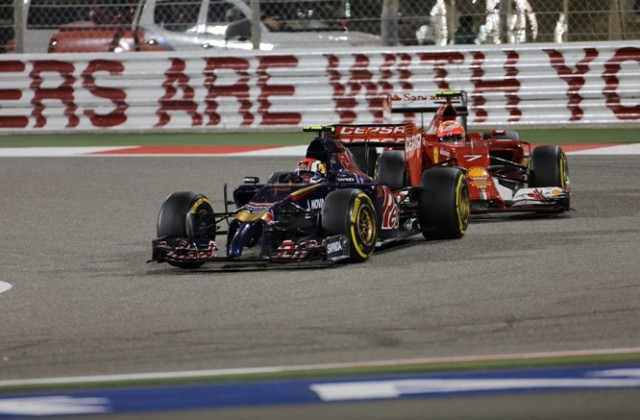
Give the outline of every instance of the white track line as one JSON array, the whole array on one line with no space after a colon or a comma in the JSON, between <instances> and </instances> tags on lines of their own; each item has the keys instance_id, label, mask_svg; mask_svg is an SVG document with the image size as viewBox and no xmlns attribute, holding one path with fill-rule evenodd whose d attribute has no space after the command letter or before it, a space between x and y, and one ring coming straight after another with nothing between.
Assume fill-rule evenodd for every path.
<instances>
[{"instance_id":1,"label":"white track line","mask_svg":"<svg viewBox=\"0 0 640 420\"><path fill-rule=\"evenodd\" d=\"M303 157L306 153L307 147L305 144L300 146L292 146L264 149L246 152L232 153L224 156L232 156L255 157L275 157L298 156Z\"/></svg>"},{"instance_id":2,"label":"white track line","mask_svg":"<svg viewBox=\"0 0 640 420\"><path fill-rule=\"evenodd\" d=\"M6 282L0 281L0 294L9 290L14 286Z\"/></svg>"},{"instance_id":3,"label":"white track line","mask_svg":"<svg viewBox=\"0 0 640 420\"><path fill-rule=\"evenodd\" d=\"M46 385L99 383L160 380L210 378L233 375L244 375L278 373L288 373L300 371L335 369L358 368L373 368L377 367L413 365L473 362L485 362L518 359L541 359L548 358L640 353L640 347L633 348L605 349L574 351L548 352L513 354L504 354L477 356L449 357L423 358L375 361L369 362L321 364L244 368L221 369L124 374L85 376L42 378L7 380L0 381L0 388Z\"/></svg>"},{"instance_id":4,"label":"white track line","mask_svg":"<svg viewBox=\"0 0 640 420\"><path fill-rule=\"evenodd\" d=\"M60 157L83 156L94 153L127 149L132 148L136 148L137 146L116 147L113 146L109 147L27 147L5 148L0 148L0 157L7 157L11 158L20 157Z\"/></svg>"},{"instance_id":5,"label":"white track line","mask_svg":"<svg viewBox=\"0 0 640 420\"><path fill-rule=\"evenodd\" d=\"M617 145L584 150L578 151L569 152L568 155L640 155L640 143L632 143L634 144Z\"/></svg>"}]
</instances>

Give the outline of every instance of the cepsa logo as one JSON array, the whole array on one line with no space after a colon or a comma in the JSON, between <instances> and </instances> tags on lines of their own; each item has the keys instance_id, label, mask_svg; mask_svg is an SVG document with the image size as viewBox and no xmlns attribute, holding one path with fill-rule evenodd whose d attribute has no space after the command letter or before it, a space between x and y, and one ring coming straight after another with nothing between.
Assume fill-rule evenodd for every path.
<instances>
[{"instance_id":1,"label":"cepsa logo","mask_svg":"<svg viewBox=\"0 0 640 420\"><path fill-rule=\"evenodd\" d=\"M401 135L405 133L405 125L391 125L389 126L342 126L338 127L338 131L339 135L346 136L355 136L353 135L363 136L372 135L370 136L381 135L388 135L399 134Z\"/></svg>"}]
</instances>

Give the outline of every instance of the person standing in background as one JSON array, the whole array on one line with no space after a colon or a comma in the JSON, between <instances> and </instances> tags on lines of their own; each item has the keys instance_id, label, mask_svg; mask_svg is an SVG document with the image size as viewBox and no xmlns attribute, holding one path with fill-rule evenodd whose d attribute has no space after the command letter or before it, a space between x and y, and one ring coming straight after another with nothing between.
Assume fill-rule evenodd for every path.
<instances>
[{"instance_id":1,"label":"person standing in background","mask_svg":"<svg viewBox=\"0 0 640 420\"><path fill-rule=\"evenodd\" d=\"M445 2L445 0L437 0L433 7L431 8L429 16L429 23L420 26L416 32L416 38L419 45L429 45L446 46L448 42L447 9Z\"/></svg>"},{"instance_id":2,"label":"person standing in background","mask_svg":"<svg viewBox=\"0 0 640 420\"><path fill-rule=\"evenodd\" d=\"M568 33L568 24L565 13L560 12L559 17L554 29L554 42L559 43L566 42L566 38Z\"/></svg>"},{"instance_id":3,"label":"person standing in background","mask_svg":"<svg viewBox=\"0 0 640 420\"><path fill-rule=\"evenodd\" d=\"M500 27L501 23L500 12L501 0L485 0L486 4L485 11L486 9L486 19L484 24L480 26L478 34L475 40L475 44L482 44L486 43L499 44L501 43L500 34ZM474 5L478 0L472 0Z\"/></svg>"},{"instance_id":4,"label":"person standing in background","mask_svg":"<svg viewBox=\"0 0 640 420\"><path fill-rule=\"evenodd\" d=\"M447 12L445 0L437 0L430 12L430 20L433 30L434 44L440 46L446 46L448 39Z\"/></svg>"},{"instance_id":5,"label":"person standing in background","mask_svg":"<svg viewBox=\"0 0 640 420\"><path fill-rule=\"evenodd\" d=\"M528 22L532 41L536 41L538 34L538 27L537 18L528 0L514 0L514 5L507 19L507 23L508 29L507 34L508 42L514 44L523 43L527 42L527 24Z\"/></svg>"},{"instance_id":6,"label":"person standing in background","mask_svg":"<svg viewBox=\"0 0 640 420\"><path fill-rule=\"evenodd\" d=\"M475 40L476 36L473 25L473 16L467 15L462 15L459 19L459 24L456 31L454 35L454 42L456 45L463 44L473 44Z\"/></svg>"}]
</instances>

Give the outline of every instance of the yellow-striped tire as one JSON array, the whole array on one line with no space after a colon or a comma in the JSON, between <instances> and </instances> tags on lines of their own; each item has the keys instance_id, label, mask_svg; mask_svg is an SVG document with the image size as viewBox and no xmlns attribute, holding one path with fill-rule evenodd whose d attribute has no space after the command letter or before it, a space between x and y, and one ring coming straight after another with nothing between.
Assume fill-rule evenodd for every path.
<instances>
[{"instance_id":1,"label":"yellow-striped tire","mask_svg":"<svg viewBox=\"0 0 640 420\"><path fill-rule=\"evenodd\" d=\"M543 145L535 148L530 159L528 187L559 187L565 190L569 183L569 173L567 159L565 154L559 146L551 145Z\"/></svg>"},{"instance_id":2,"label":"yellow-striped tire","mask_svg":"<svg viewBox=\"0 0 640 420\"><path fill-rule=\"evenodd\" d=\"M459 169L451 167L434 167L424 171L422 178L422 188L418 196L418 214L422 232L426 239L454 239L463 237L470 220L470 202L468 186L464 173Z\"/></svg>"},{"instance_id":3,"label":"yellow-striped tire","mask_svg":"<svg viewBox=\"0 0 640 420\"><path fill-rule=\"evenodd\" d=\"M331 192L327 197L322 212L322 226L326 236L339 234L348 237L350 248L350 260L357 262L366 261L373 252L378 235L378 220L375 207L369 196L361 190L353 189L342 189Z\"/></svg>"},{"instance_id":4,"label":"yellow-striped tire","mask_svg":"<svg viewBox=\"0 0 640 420\"><path fill-rule=\"evenodd\" d=\"M541 187L559 187L565 191L569 190L570 184L567 158L561 147L554 145L543 145L535 148L533 152L529 163L528 180L528 186L532 188ZM565 211L570 209L570 200L568 196L564 201L562 207L559 212Z\"/></svg>"},{"instance_id":5,"label":"yellow-striped tire","mask_svg":"<svg viewBox=\"0 0 640 420\"><path fill-rule=\"evenodd\" d=\"M203 239L215 240L215 219L213 209L207 198L203 195L187 191L173 193L164 201L159 212L157 222L157 237L169 239L186 239L190 240ZM168 261L169 264L186 269L200 267L204 262L180 262Z\"/></svg>"}]
</instances>

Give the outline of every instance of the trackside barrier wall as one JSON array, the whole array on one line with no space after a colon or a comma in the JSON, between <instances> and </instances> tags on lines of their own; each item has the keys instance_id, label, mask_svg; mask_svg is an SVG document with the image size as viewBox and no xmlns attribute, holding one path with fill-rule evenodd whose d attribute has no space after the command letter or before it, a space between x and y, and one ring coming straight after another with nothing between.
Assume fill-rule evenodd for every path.
<instances>
[{"instance_id":1,"label":"trackside barrier wall","mask_svg":"<svg viewBox=\"0 0 640 420\"><path fill-rule=\"evenodd\" d=\"M271 127L290 128L312 124L385 122L389 116L383 109L387 95L427 95L438 89L466 89L470 95L470 124L482 126L573 124L595 123L614 124L640 121L640 41L622 41L613 43L569 44L528 44L521 46L469 46L465 48L376 49L333 52L308 52L297 50L253 54L241 52L209 53L57 54L27 55L4 55L0 60L0 132L39 132L85 130L166 130L239 129Z\"/></svg>"}]
</instances>

